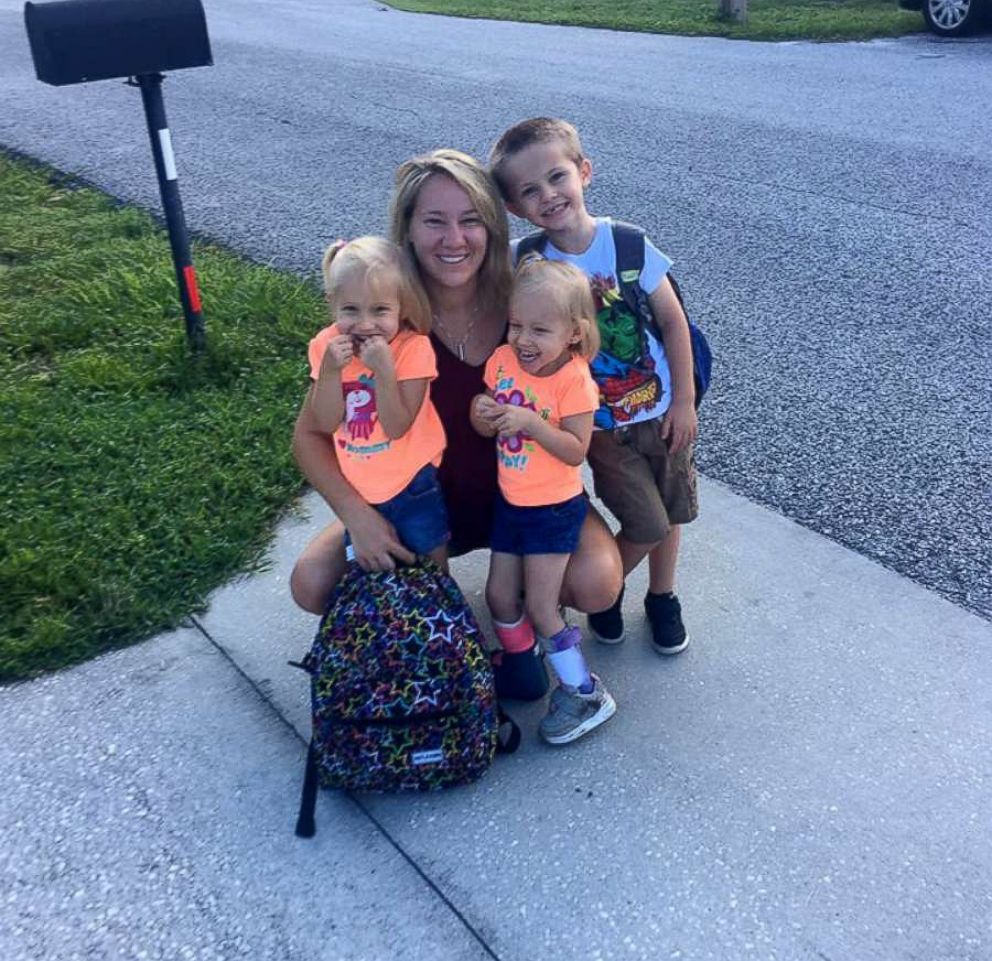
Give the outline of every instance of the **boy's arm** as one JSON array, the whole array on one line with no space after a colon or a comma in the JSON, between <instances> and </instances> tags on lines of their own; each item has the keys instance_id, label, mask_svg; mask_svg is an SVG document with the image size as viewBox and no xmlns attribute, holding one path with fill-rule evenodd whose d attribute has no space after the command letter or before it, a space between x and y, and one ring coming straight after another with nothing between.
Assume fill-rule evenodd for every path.
<instances>
[{"instance_id":1,"label":"boy's arm","mask_svg":"<svg viewBox=\"0 0 992 961\"><path fill-rule=\"evenodd\" d=\"M649 295L649 303L660 330L671 375L672 393L671 404L662 421L662 437L668 439L671 453L675 453L695 441L698 428L696 411L691 342L687 319L669 280L666 276L653 293Z\"/></svg>"}]
</instances>

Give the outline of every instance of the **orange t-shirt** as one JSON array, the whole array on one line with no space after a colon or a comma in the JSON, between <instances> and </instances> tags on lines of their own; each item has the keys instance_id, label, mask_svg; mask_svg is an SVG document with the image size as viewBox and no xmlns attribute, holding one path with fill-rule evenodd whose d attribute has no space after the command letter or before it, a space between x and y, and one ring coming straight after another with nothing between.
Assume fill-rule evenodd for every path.
<instances>
[{"instance_id":1,"label":"orange t-shirt","mask_svg":"<svg viewBox=\"0 0 992 961\"><path fill-rule=\"evenodd\" d=\"M341 372L345 406L345 417L334 434L335 450L343 475L369 504L380 504L399 494L410 482L418 471L429 463L439 466L445 445L445 437L443 427L427 391L421 407L408 430L402 437L390 439L379 422L376 404L375 381L372 371L356 357ZM432 381L437 375L436 358L428 336L402 329L389 344L398 381L426 378ZM335 324L318 332L310 342L308 352L311 378L316 381L328 342L339 333Z\"/></svg>"},{"instance_id":2,"label":"orange t-shirt","mask_svg":"<svg viewBox=\"0 0 992 961\"><path fill-rule=\"evenodd\" d=\"M599 407L599 393L585 360L574 355L560 370L547 377L533 376L522 369L512 348L508 344L498 348L486 363L485 382L498 403L529 407L554 426L559 427L562 419L574 415L593 412ZM498 476L500 489L507 502L517 506L542 506L560 503L582 493L581 467L568 465L556 458L523 431L510 438L497 438Z\"/></svg>"}]
</instances>

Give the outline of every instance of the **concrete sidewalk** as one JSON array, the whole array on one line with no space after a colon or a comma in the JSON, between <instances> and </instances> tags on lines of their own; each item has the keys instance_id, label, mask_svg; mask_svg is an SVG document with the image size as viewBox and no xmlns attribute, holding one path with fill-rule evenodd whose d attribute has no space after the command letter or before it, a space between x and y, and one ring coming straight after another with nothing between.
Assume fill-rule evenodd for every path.
<instances>
[{"instance_id":1,"label":"concrete sidewalk","mask_svg":"<svg viewBox=\"0 0 992 961\"><path fill-rule=\"evenodd\" d=\"M285 582L294 557L329 514L314 496L304 503L311 515L282 524L269 572L220 589L199 624L52 677L0 690L1 768L0 959L24 959L414 959L780 959L784 961L987 961L992 958L991 625L892 573L712 483L703 483L703 517L686 532L680 591L694 642L678 658L660 659L639 638L644 575L635 573L627 593L628 639L620 648L586 647L620 704L618 716L594 736L565 749L547 749L535 736L541 705L516 707L525 744L474 786L431 796L345 798L323 793L314 841L292 836L308 724L306 678L285 663L306 651L316 621L292 608ZM455 563L454 574L480 610L485 557Z\"/></svg>"}]
</instances>

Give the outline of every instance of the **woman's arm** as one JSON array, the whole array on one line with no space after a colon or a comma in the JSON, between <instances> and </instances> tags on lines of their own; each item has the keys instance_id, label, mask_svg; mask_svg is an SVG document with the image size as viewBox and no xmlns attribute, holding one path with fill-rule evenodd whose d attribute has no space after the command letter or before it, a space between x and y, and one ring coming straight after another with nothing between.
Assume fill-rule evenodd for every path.
<instances>
[{"instance_id":1,"label":"woman's arm","mask_svg":"<svg viewBox=\"0 0 992 961\"><path fill-rule=\"evenodd\" d=\"M392 525L360 496L343 475L327 434L320 429L313 412L311 400L313 391L311 387L298 415L293 434L293 452L297 463L307 480L325 499L349 531L358 563L366 570L394 569L396 561L411 563L416 559L399 541Z\"/></svg>"}]
</instances>

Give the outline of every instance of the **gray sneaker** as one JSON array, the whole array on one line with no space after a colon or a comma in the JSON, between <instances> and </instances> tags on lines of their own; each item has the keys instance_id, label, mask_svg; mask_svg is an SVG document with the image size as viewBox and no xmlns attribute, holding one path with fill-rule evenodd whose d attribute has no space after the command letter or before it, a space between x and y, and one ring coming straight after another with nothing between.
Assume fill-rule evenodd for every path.
<instances>
[{"instance_id":1,"label":"gray sneaker","mask_svg":"<svg viewBox=\"0 0 992 961\"><path fill-rule=\"evenodd\" d=\"M570 743L596 728L616 713L616 703L597 675L592 675L595 685L593 691L587 694L581 693L578 689L559 684L552 693L547 714L540 722L539 733L546 742L556 745Z\"/></svg>"}]
</instances>

